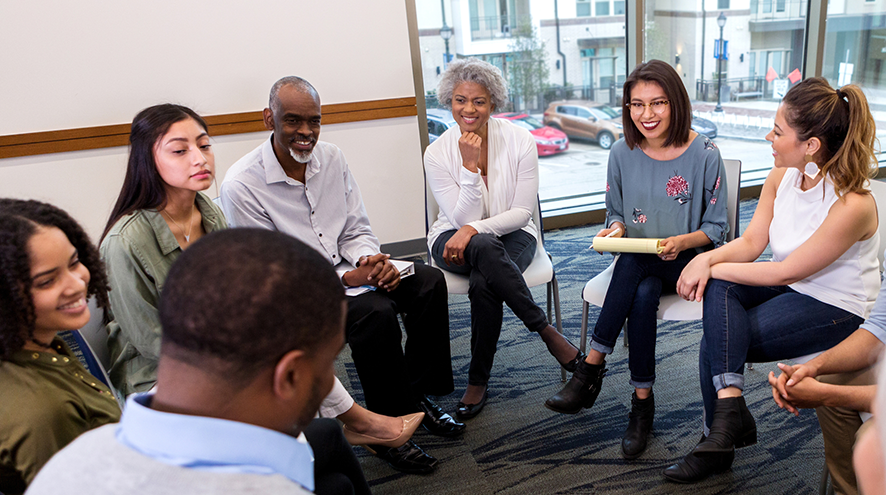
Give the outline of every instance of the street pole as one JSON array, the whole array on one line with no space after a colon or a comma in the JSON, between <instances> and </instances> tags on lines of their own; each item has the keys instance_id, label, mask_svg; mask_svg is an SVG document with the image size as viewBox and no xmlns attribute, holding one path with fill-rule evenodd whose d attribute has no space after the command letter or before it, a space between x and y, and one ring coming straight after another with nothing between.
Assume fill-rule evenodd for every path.
<instances>
[{"instance_id":1,"label":"street pole","mask_svg":"<svg viewBox=\"0 0 886 495\"><path fill-rule=\"evenodd\" d=\"M447 26L446 22L445 9L445 0L441 0L442 26L440 32L440 34L444 41L445 45L445 58L444 71L450 59L449 40L453 34L453 30Z\"/></svg>"},{"instance_id":2,"label":"street pole","mask_svg":"<svg viewBox=\"0 0 886 495\"><path fill-rule=\"evenodd\" d=\"M723 32L726 21L725 13L721 12L717 19L720 30L720 35L718 55L718 61L717 65L718 73L717 100L717 104L714 112L723 112L721 104L722 99L721 95L722 79L722 61L725 55Z\"/></svg>"}]
</instances>

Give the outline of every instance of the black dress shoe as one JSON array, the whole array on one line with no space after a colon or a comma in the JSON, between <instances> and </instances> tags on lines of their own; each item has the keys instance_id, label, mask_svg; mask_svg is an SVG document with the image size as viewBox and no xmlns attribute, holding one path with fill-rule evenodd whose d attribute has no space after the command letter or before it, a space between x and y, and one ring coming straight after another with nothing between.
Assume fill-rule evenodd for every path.
<instances>
[{"instance_id":1,"label":"black dress shoe","mask_svg":"<svg viewBox=\"0 0 886 495\"><path fill-rule=\"evenodd\" d=\"M435 403L430 399L425 397L418 403L419 411L424 412L425 416L422 422L422 426L429 432L435 435L447 437L455 437L464 433L465 427L464 423L457 422L452 416L446 413Z\"/></svg>"},{"instance_id":2,"label":"black dress shoe","mask_svg":"<svg viewBox=\"0 0 886 495\"><path fill-rule=\"evenodd\" d=\"M399 447L386 447L375 445L367 445L366 448L380 459L386 462L394 469L409 474L426 474L435 470L438 460L425 452L411 440Z\"/></svg>"},{"instance_id":3,"label":"black dress shoe","mask_svg":"<svg viewBox=\"0 0 886 495\"><path fill-rule=\"evenodd\" d=\"M456 415L459 419L470 419L478 415L482 410L487 402L488 394L488 387L484 392L482 399L477 404L467 404L460 402L457 404Z\"/></svg>"}]
</instances>

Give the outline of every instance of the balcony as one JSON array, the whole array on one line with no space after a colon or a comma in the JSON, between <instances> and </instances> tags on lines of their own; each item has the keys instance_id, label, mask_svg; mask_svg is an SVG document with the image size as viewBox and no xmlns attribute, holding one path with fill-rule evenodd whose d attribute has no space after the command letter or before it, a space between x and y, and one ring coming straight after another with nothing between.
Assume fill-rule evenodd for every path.
<instances>
[{"instance_id":1,"label":"balcony","mask_svg":"<svg viewBox=\"0 0 886 495\"><path fill-rule=\"evenodd\" d=\"M797 19L805 19L807 12L807 2L799 0L751 0L750 5L750 22Z\"/></svg>"},{"instance_id":2,"label":"balcony","mask_svg":"<svg viewBox=\"0 0 886 495\"><path fill-rule=\"evenodd\" d=\"M471 17L470 21L471 25L471 37L472 41L494 40L497 39L510 38L512 31L516 31L519 22L529 23L530 19L529 16L505 15L499 16L489 16Z\"/></svg>"}]
</instances>

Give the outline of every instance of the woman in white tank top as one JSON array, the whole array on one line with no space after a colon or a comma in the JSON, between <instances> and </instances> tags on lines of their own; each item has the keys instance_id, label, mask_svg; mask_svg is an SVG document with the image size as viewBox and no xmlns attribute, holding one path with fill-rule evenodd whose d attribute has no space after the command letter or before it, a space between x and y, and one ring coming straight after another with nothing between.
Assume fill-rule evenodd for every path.
<instances>
[{"instance_id":1,"label":"woman in white tank top","mask_svg":"<svg viewBox=\"0 0 886 495\"><path fill-rule=\"evenodd\" d=\"M870 311L879 289L877 215L875 200L866 185L876 163L874 155L875 127L865 96L856 85L833 90L823 78L811 78L792 87L777 111L774 128L766 137L772 143L774 167L764 184L756 211L745 233L725 246L697 256L685 267L677 286L678 293L687 300L704 300L704 334L700 347L700 379L705 411L705 437L688 455L664 471L665 478L689 484L731 467L735 449L756 443L756 424L742 397L745 362L768 362L806 355L833 347L858 328ZM773 261L754 263L768 245L772 247Z\"/></svg>"}]
</instances>

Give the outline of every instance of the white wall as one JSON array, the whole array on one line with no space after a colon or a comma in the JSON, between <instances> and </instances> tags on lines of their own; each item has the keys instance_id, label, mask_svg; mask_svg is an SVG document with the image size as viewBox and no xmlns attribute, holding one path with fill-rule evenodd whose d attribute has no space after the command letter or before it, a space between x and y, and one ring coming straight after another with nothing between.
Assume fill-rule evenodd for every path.
<instances>
[{"instance_id":1,"label":"white wall","mask_svg":"<svg viewBox=\"0 0 886 495\"><path fill-rule=\"evenodd\" d=\"M124 123L128 123L141 108L165 101L187 105L204 115L256 111L266 106L268 90L277 78L296 73L315 84L324 104L415 96L404 0L349 1L261 0L247 3L198 0L164 0L149 2L32 0L28 2L0 2L0 63L5 75L0 80L0 135ZM375 232L383 244L424 237L423 188L418 122L416 117L324 126L321 137L342 147L360 184ZM99 234L121 185L128 150L124 147L44 155L0 160L0 195L41 199L62 206L82 222L95 237ZM215 149L220 181L229 165L264 139L265 133L217 137Z\"/></svg>"}]
</instances>

